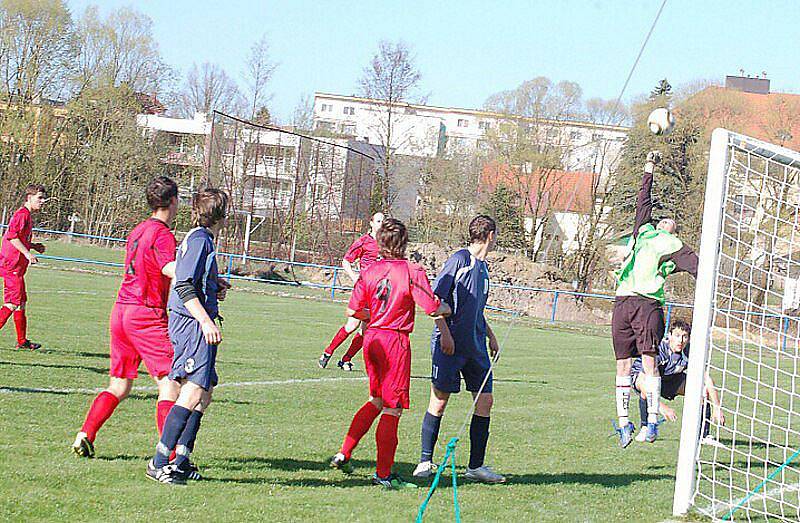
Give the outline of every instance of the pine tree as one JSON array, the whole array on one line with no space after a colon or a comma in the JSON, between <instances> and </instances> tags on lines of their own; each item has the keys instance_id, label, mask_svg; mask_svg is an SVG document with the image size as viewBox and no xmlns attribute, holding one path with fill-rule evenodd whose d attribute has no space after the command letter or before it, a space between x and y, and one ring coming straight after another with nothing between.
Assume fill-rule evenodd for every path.
<instances>
[{"instance_id":1,"label":"pine tree","mask_svg":"<svg viewBox=\"0 0 800 523\"><path fill-rule=\"evenodd\" d=\"M664 79L660 80L656 87L652 90L650 94L649 99L653 101L661 97L663 97L670 101L672 94L672 86L665 77Z\"/></svg>"}]
</instances>

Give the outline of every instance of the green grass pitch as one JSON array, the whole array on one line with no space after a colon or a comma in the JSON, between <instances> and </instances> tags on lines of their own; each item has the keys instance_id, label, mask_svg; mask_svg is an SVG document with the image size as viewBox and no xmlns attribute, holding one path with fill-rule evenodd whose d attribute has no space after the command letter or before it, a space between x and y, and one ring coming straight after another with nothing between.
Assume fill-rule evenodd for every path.
<instances>
[{"instance_id":1,"label":"green grass pitch","mask_svg":"<svg viewBox=\"0 0 800 523\"><path fill-rule=\"evenodd\" d=\"M117 275L58 270L66 265L49 261L50 267L32 268L28 275L30 337L46 347L37 353L15 351L12 321L0 335L0 519L18 521L67 520L94 521L188 520L351 521L412 521L426 490L390 492L369 485L374 467L374 427L355 452L356 473L349 477L327 467L327 460L338 448L353 414L366 398L367 389L360 355L355 359L359 373L317 369L316 357L343 320L343 303L232 291L222 311L226 319L218 366L222 383L201 429L194 457L208 479L185 487L161 486L145 479L144 468L156 442L154 422L155 392L145 371L135 385L142 387L121 405L97 437L95 460L77 459L69 449L96 389L107 385L108 317L120 279ZM509 478L506 485L459 484L463 521L661 521L670 515L679 429L678 423L662 427L662 438L656 445L636 444L623 452L609 436L614 413L612 353L608 337L537 327L523 319L514 326L496 370L496 395L487 462ZM409 478L419 452L419 430L428 395L430 321L419 317L413 343L412 408L402 417L396 470ZM447 476L428 509L426 521L453 521L452 492ZM442 425L441 439L445 444L461 423L470 404L466 393L453 397ZM121 252L51 243L51 253L121 259ZM458 447L458 466L462 472L468 455L468 437ZM509 323L499 319L493 321L500 340L504 339Z\"/></svg>"}]
</instances>

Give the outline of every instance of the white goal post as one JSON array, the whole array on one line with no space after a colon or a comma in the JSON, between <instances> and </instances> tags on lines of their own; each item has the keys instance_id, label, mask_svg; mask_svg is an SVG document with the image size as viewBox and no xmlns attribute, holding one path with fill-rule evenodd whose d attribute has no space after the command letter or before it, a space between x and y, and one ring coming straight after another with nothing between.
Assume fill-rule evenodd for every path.
<instances>
[{"instance_id":1,"label":"white goal post","mask_svg":"<svg viewBox=\"0 0 800 523\"><path fill-rule=\"evenodd\" d=\"M800 521L800 375L800 322L795 309L786 310L797 302L797 283L800 276L800 153L719 128L712 133L690 343L690 352L673 507L674 516L686 514L690 509L713 520L752 521ZM705 403L705 372L717 383L726 424L711 423L708 443L701 442Z\"/></svg>"}]
</instances>

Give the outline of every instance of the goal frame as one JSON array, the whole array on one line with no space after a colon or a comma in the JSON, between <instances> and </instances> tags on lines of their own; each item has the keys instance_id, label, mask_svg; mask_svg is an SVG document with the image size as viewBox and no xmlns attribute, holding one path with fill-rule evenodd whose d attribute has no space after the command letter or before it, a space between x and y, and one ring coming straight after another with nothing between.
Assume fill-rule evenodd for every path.
<instances>
[{"instance_id":1,"label":"goal frame","mask_svg":"<svg viewBox=\"0 0 800 523\"><path fill-rule=\"evenodd\" d=\"M690 340L691 350L688 365L683 414L673 502L673 515L678 516L686 515L692 504L697 480L697 461L699 450L699 438L702 424L704 389L704 377L706 372L714 318L714 304L717 280L716 273L720 256L720 240L724 215L724 199L729 186L728 168L731 160L730 151L731 145L756 153L768 152L768 158L790 165L798 163L798 153L773 144L732 132L718 127L712 132L706 185L698 268L692 318L692 330Z\"/></svg>"}]
</instances>

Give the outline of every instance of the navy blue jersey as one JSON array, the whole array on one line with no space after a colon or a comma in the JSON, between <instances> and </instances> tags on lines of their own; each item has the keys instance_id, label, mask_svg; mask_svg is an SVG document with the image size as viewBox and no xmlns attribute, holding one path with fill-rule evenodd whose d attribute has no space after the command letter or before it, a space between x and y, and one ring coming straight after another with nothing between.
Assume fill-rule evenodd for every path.
<instances>
[{"instance_id":1,"label":"navy blue jersey","mask_svg":"<svg viewBox=\"0 0 800 523\"><path fill-rule=\"evenodd\" d=\"M679 374L685 372L688 366L689 352L688 344L681 353L676 353L670 348L668 338L664 338L659 344L656 364L657 364L661 377ZM641 356L634 359L632 366L632 374L637 374L642 372L642 365Z\"/></svg>"},{"instance_id":2,"label":"navy blue jersey","mask_svg":"<svg viewBox=\"0 0 800 523\"><path fill-rule=\"evenodd\" d=\"M486 341L487 331L484 313L489 291L489 274L486 262L478 259L467 249L461 249L449 257L432 286L435 294L451 306L453 313L446 320L455 342L455 354L471 357L477 353L486 352ZM440 334L438 327L433 331L432 344L437 345Z\"/></svg>"},{"instance_id":3,"label":"navy blue jersey","mask_svg":"<svg viewBox=\"0 0 800 523\"><path fill-rule=\"evenodd\" d=\"M218 304L217 300L218 284L217 280L218 272L215 248L212 235L208 229L203 227L199 227L189 231L178 249L176 259L175 276L175 282L191 281L197 293L199 300L212 320L218 316ZM191 317L191 313L186 308L182 300L175 290L173 285L169 297L168 306L170 311Z\"/></svg>"}]
</instances>

